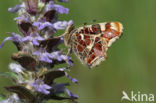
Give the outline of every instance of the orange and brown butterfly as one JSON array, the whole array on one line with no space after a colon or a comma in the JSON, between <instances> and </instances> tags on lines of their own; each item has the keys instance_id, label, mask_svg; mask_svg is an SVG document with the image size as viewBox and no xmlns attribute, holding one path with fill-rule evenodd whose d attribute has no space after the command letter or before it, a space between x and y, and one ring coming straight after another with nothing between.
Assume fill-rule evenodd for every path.
<instances>
[{"instance_id":1,"label":"orange and brown butterfly","mask_svg":"<svg viewBox=\"0 0 156 103\"><path fill-rule=\"evenodd\" d=\"M100 63L106 59L107 55L107 51L108 49L112 44L114 42L121 37L123 31L123 27L121 23L117 22L103 22L105 23L100 23L92 25L87 25L80 27L76 29L74 29L74 25L72 24L69 26L67 28L64 34L64 39L65 45L73 51L80 60L82 63L87 65L91 68L96 66L100 64Z\"/></svg>"}]
</instances>

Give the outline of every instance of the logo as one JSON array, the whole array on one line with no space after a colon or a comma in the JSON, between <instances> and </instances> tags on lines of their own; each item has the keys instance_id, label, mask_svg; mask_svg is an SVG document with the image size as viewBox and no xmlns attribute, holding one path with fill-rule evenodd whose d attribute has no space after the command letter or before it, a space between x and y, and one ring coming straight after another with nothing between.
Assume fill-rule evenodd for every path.
<instances>
[{"instance_id":1,"label":"logo","mask_svg":"<svg viewBox=\"0 0 156 103\"><path fill-rule=\"evenodd\" d=\"M117 22L103 22L105 23L100 23L92 25L85 25L85 26L74 29L74 25L73 24L67 27L67 28L64 34L64 38L65 44L69 49L73 51L83 64L85 64L91 68L96 66L100 64L100 63L106 59L107 55L107 51L108 49L113 43L114 42L121 37L123 31L123 27L121 23Z\"/></svg>"},{"instance_id":2,"label":"logo","mask_svg":"<svg viewBox=\"0 0 156 103\"><path fill-rule=\"evenodd\" d=\"M140 91L136 92L132 91L131 92L129 96L125 91L122 91L123 97L122 95L121 101L128 100L128 101L139 102L154 102L154 94L150 93L152 94L141 93Z\"/></svg>"}]
</instances>

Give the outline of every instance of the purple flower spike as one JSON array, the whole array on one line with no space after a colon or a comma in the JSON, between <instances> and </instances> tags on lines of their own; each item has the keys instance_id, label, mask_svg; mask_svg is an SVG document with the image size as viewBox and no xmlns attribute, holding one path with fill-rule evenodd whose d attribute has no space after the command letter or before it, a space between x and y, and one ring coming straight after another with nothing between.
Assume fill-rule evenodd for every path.
<instances>
[{"instance_id":1,"label":"purple flower spike","mask_svg":"<svg viewBox=\"0 0 156 103\"><path fill-rule=\"evenodd\" d=\"M0 103L21 103L25 102L38 103L46 102L51 99L56 100L72 100L74 103L78 96L69 91L66 87L69 86L69 83L59 81L60 83L55 79L65 77L73 83L77 84L78 82L77 78L73 78L68 74L71 68L70 68L73 64L72 58L64 53L63 48L59 45L64 43L64 35L61 35L61 30L65 29L72 24L73 24L73 20L59 20L59 14L69 14L69 9L57 3L62 2L67 3L69 0L20 0L21 5L15 5L15 7L9 8L8 11L12 13L17 13L18 16L14 18L18 27L18 31L22 34L21 35L13 33L4 39L0 45L0 48L2 48L6 41L12 41L16 47L18 52L12 54L11 59L18 63L10 63L11 77L15 84L14 86L5 87L5 89L14 94L16 96L11 96L3 101L0 100ZM7 98L7 94L1 97Z\"/></svg>"},{"instance_id":2,"label":"purple flower spike","mask_svg":"<svg viewBox=\"0 0 156 103\"><path fill-rule=\"evenodd\" d=\"M3 47L5 42L10 40L14 42L22 42L22 37L20 35L13 33L11 33L11 37L8 37L3 40L0 46L1 49Z\"/></svg>"},{"instance_id":3,"label":"purple flower spike","mask_svg":"<svg viewBox=\"0 0 156 103\"><path fill-rule=\"evenodd\" d=\"M33 83L30 83L30 87L31 86L38 92L40 92L47 95L51 92L48 90L52 88L48 85L43 83L45 82L41 81L43 80L38 79Z\"/></svg>"}]
</instances>

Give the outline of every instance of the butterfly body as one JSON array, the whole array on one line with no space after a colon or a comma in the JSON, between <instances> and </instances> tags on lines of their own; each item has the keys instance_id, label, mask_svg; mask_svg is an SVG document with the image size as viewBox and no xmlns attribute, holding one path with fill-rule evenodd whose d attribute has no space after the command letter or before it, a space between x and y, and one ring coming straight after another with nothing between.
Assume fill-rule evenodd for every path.
<instances>
[{"instance_id":1,"label":"butterfly body","mask_svg":"<svg viewBox=\"0 0 156 103\"><path fill-rule=\"evenodd\" d=\"M117 22L103 22L105 23L100 23L92 25L86 25L82 27L80 27L76 29L75 30L73 25L68 26L64 35L64 37L65 45L69 48L71 48L79 59L80 59L82 63L87 65L91 68L99 64L106 59L107 55L107 53L106 55L108 49L112 44L114 42L121 36L123 27L121 23Z\"/></svg>"}]
</instances>

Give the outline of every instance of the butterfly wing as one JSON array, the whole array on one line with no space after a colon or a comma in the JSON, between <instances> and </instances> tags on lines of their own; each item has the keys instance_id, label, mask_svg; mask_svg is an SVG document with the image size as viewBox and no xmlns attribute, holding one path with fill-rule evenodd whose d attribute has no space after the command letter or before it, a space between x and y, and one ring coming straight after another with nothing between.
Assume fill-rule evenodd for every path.
<instances>
[{"instance_id":1,"label":"butterfly wing","mask_svg":"<svg viewBox=\"0 0 156 103\"><path fill-rule=\"evenodd\" d=\"M87 60L89 53L91 50L93 46L94 42L94 37L95 39L94 35L92 35L88 34L92 31L88 28L90 27L86 27L87 26L83 27L80 27L74 31L71 37L72 42L71 45L72 49L76 55L81 61L83 64L87 64Z\"/></svg>"},{"instance_id":2,"label":"butterfly wing","mask_svg":"<svg viewBox=\"0 0 156 103\"><path fill-rule=\"evenodd\" d=\"M72 35L71 37L72 41L72 46L73 50L75 53L79 58L83 64L87 64L89 67L93 67L99 64L106 59L107 55L106 53L108 49L114 41L120 37L122 32L122 25L120 23L116 22L111 22L113 23L101 23L93 25L86 25L88 26L78 28Z\"/></svg>"},{"instance_id":3,"label":"butterfly wing","mask_svg":"<svg viewBox=\"0 0 156 103\"><path fill-rule=\"evenodd\" d=\"M105 38L108 44L108 47L110 47L116 40L120 38L123 32L123 27L121 23L117 22L109 22L111 23L107 22L109 23L105 23L105 25L102 25L101 23L102 29L103 27L101 37Z\"/></svg>"}]
</instances>

